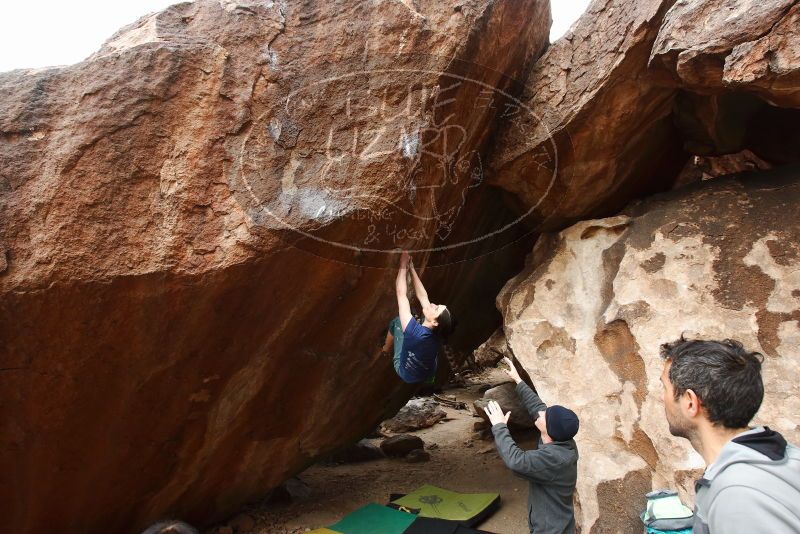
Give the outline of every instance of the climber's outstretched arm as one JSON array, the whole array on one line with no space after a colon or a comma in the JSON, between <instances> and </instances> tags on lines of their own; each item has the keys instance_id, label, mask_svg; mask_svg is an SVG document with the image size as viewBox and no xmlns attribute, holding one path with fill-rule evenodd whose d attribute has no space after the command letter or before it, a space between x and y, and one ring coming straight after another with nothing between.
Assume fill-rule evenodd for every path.
<instances>
[{"instance_id":1,"label":"climber's outstretched arm","mask_svg":"<svg viewBox=\"0 0 800 534\"><path fill-rule=\"evenodd\" d=\"M409 301L407 295L407 282L408 266L410 259L408 253L404 251L401 255L399 271L396 280L396 294L398 303L399 315L402 327L404 332L412 316Z\"/></svg>"},{"instance_id":2,"label":"climber's outstretched arm","mask_svg":"<svg viewBox=\"0 0 800 534\"><path fill-rule=\"evenodd\" d=\"M417 274L412 261L409 266L412 278L415 293L419 301L421 306L424 308L428 307L430 304L427 292L421 280Z\"/></svg>"}]
</instances>

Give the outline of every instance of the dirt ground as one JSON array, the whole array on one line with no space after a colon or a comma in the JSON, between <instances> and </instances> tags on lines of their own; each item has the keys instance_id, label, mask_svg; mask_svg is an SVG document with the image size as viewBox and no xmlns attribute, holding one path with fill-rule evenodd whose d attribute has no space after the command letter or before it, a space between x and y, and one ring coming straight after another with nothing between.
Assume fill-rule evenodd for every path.
<instances>
[{"instance_id":1,"label":"dirt ground","mask_svg":"<svg viewBox=\"0 0 800 534\"><path fill-rule=\"evenodd\" d=\"M335 465L322 463L312 466L298 476L311 490L310 496L300 502L255 504L240 511L256 521L250 532L262 534L296 534L335 523L343 516L370 502L385 504L391 493L408 493L427 483L460 492L498 492L501 497L500 510L476 527L500 534L527 534L527 482L511 474L497 454L493 442L481 440L473 428L473 423L480 420L472 413L472 401L482 396L479 390L482 384L496 384L508 380L501 371L493 369L469 379L465 388L448 389L445 393L467 403L467 411L442 406L449 418L432 427L414 432L424 440L431 459L427 462L412 464L403 459L384 459L361 463ZM519 436L519 444L524 448L534 448L533 435ZM232 519L206 531L210 534L236 521ZM370 440L377 445L381 440Z\"/></svg>"}]
</instances>

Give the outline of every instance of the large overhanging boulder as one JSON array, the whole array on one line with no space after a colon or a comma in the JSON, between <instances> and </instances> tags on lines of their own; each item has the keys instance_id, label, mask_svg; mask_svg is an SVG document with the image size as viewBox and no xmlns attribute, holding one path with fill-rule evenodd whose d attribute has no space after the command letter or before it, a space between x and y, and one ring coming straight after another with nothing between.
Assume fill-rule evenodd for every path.
<instances>
[{"instance_id":1,"label":"large overhanging boulder","mask_svg":"<svg viewBox=\"0 0 800 534\"><path fill-rule=\"evenodd\" d=\"M523 115L507 118L492 154L492 182L515 194L523 210L532 210L528 223L535 229L559 229L571 221L620 209L632 198L668 187L686 160L680 136L670 117L675 93L674 88L664 86L664 77L648 71L648 60L661 20L675 0L595 0L566 36L553 43L531 71L521 100L534 111L534 115Z\"/></svg>"},{"instance_id":2,"label":"large overhanging boulder","mask_svg":"<svg viewBox=\"0 0 800 534\"><path fill-rule=\"evenodd\" d=\"M642 528L638 515L645 506L644 494L653 488L679 488L686 503L693 503L693 483L703 466L702 458L684 441L669 435L662 402L660 344L685 336L712 339L735 338L766 356L763 372L767 396L755 421L781 431L791 442L799 442L800 385L796 382L800 359L800 222L795 215L800 197L800 168L744 174L739 179L721 178L650 199L614 217L580 222L557 234L544 234L535 247L528 269L510 282L498 297L509 347L530 373L545 402L571 406L580 416L577 520L586 532L637 532Z\"/></svg>"},{"instance_id":3,"label":"large overhanging boulder","mask_svg":"<svg viewBox=\"0 0 800 534\"><path fill-rule=\"evenodd\" d=\"M473 244L508 222L496 194L483 193L481 161L500 106L474 106L478 94L501 99L547 45L550 6L546 0L422 2L200 0L171 7L121 30L88 60L71 67L0 74L0 344L2 416L0 514L7 531L127 532L169 513L200 523L220 517L269 490L328 451L359 438L410 395L377 350L393 308L392 279L397 257L383 252L402 246L415 250L419 267L432 257L441 264L490 252L491 246ZM481 260L462 272L496 286L514 262ZM440 297L474 304L470 279L461 280Z\"/></svg>"},{"instance_id":4,"label":"large overhanging boulder","mask_svg":"<svg viewBox=\"0 0 800 534\"><path fill-rule=\"evenodd\" d=\"M800 2L789 0L762 2L751 0L676 1L672 0L595 0L573 28L549 48L528 75L522 101L534 114L505 117L491 156L491 182L513 193L532 230L557 230L579 219L613 214L632 199L669 188L689 155L730 155L748 149L774 164L800 161L800 139L796 132L797 114L785 110L800 105Z\"/></svg>"},{"instance_id":5,"label":"large overhanging boulder","mask_svg":"<svg viewBox=\"0 0 800 534\"><path fill-rule=\"evenodd\" d=\"M754 2L747 0L711 0L704 2L679 2L666 14L651 55L650 69L667 76L667 83L681 90L675 104L675 119L685 140L685 149L693 154L706 155L732 154L747 149L774 164L781 164L800 161L800 138L796 126L800 115L800 4L796 1Z\"/></svg>"},{"instance_id":6,"label":"large overhanging boulder","mask_svg":"<svg viewBox=\"0 0 800 534\"><path fill-rule=\"evenodd\" d=\"M775 106L800 107L800 6L798 0L708 0L701 2L680 1L666 14L651 55L655 67L661 66L674 77L675 83L699 93L710 94L726 89L753 91Z\"/></svg>"}]
</instances>

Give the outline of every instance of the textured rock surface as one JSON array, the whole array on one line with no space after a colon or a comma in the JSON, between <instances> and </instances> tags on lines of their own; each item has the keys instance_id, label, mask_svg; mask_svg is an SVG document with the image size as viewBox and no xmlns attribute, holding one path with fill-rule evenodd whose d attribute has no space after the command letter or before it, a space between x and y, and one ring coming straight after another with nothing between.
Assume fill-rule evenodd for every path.
<instances>
[{"instance_id":1,"label":"textured rock surface","mask_svg":"<svg viewBox=\"0 0 800 534\"><path fill-rule=\"evenodd\" d=\"M385 456L379 447L366 439L363 439L334 453L331 457L331 461L339 463L353 463L370 461L382 458Z\"/></svg>"},{"instance_id":2,"label":"textured rock surface","mask_svg":"<svg viewBox=\"0 0 800 534\"><path fill-rule=\"evenodd\" d=\"M800 146L795 134L797 117L773 106L797 108L800 101L800 2L793 0L762 2L754 0L644 0L595 0L569 33L549 48L528 75L522 102L535 113L506 117L491 156L491 182L515 194L520 210L528 213L528 222L534 230L557 230L580 219L615 213L631 200L669 187L690 155L724 155L749 150L771 163L795 162Z\"/></svg>"},{"instance_id":3,"label":"textured rock surface","mask_svg":"<svg viewBox=\"0 0 800 534\"><path fill-rule=\"evenodd\" d=\"M510 118L505 124L492 157L493 182L516 194L525 210L533 210L530 223L538 228L562 228L564 223L602 211L613 212L638 195L665 188L681 168L685 159L678 134L669 118L675 91L648 70L648 60L662 17L676 0L595 0L567 35L554 43L540 59L527 79L523 102L534 110L536 117L529 121L527 116Z\"/></svg>"},{"instance_id":4,"label":"textured rock surface","mask_svg":"<svg viewBox=\"0 0 800 534\"><path fill-rule=\"evenodd\" d=\"M381 423L381 426L384 431L395 433L407 432L429 427L434 425L447 417L446 412L440 408L437 402L428 398L419 398L417 399L412 399L393 417Z\"/></svg>"},{"instance_id":5,"label":"textured rock surface","mask_svg":"<svg viewBox=\"0 0 800 534\"><path fill-rule=\"evenodd\" d=\"M492 336L483 343L473 352L472 357L476 365L480 367L490 367L496 365L503 357L508 355L505 337L502 329L498 329Z\"/></svg>"},{"instance_id":6,"label":"textured rock surface","mask_svg":"<svg viewBox=\"0 0 800 534\"><path fill-rule=\"evenodd\" d=\"M800 107L800 3L796 0L774 0L766 2L755 0L708 0L701 2L678 1L666 15L652 53L653 60L671 71L680 85L702 93L710 93L725 88L752 90L774 104L789 107Z\"/></svg>"},{"instance_id":7,"label":"textured rock surface","mask_svg":"<svg viewBox=\"0 0 800 534\"><path fill-rule=\"evenodd\" d=\"M679 89L674 110L675 122L684 138L684 148L694 155L715 156L749 150L773 165L800 161L800 137L795 126L800 118L800 26L800 4L795 0L778 0L771 2L756 2L748 0L709 0L704 2L677 2L665 16L651 54L650 69L653 75L664 74L670 79L663 82Z\"/></svg>"},{"instance_id":8,"label":"textured rock surface","mask_svg":"<svg viewBox=\"0 0 800 534\"><path fill-rule=\"evenodd\" d=\"M377 358L378 341L393 310L392 271L372 268L396 263L396 257L358 252L353 247L374 236L373 247L426 250L452 236L467 240L506 216L475 189L482 175L473 173L497 112L472 105L480 84L451 84L452 76L474 78L490 87L508 87L500 72L516 78L546 46L550 4L541 0L501 3L479 0L451 2L312 2L197 0L145 18L117 33L89 60L67 68L0 74L0 381L0 470L0 515L10 531L132 532L167 514L200 523L224 516L280 483L319 456L362 436L408 397L386 360ZM501 260L465 266L467 275L502 279ZM463 284L442 287L439 299L475 303ZM441 264L479 255L481 246L437 253ZM413 79L380 71L388 65L418 73ZM414 217L398 216L411 201ZM384 217L387 198L398 209ZM423 267L429 252L414 256ZM369 232L371 222L384 233Z\"/></svg>"},{"instance_id":9,"label":"textured rock surface","mask_svg":"<svg viewBox=\"0 0 800 534\"><path fill-rule=\"evenodd\" d=\"M577 439L581 455L578 484L579 520L585 532L633 532L642 528L636 515L644 506L644 492L659 487L679 487L686 502L693 502L693 480L703 461L685 441L670 437L661 400L659 344L680 337L735 338L766 355L764 370L766 397L755 422L769 424L794 442L800 441L800 388L796 379L800 370L800 223L795 215L800 195L800 168L746 175L740 180L724 178L692 186L642 202L616 217L581 222L556 235L544 235L537 245L526 271L511 281L498 298L510 347L527 368L544 401L572 406L583 421Z\"/></svg>"},{"instance_id":10,"label":"textured rock surface","mask_svg":"<svg viewBox=\"0 0 800 534\"><path fill-rule=\"evenodd\" d=\"M417 436L409 434L402 434L390 437L381 442L380 447L383 452L389 456L404 456L414 450L423 449L425 444L423 440Z\"/></svg>"},{"instance_id":11,"label":"textured rock surface","mask_svg":"<svg viewBox=\"0 0 800 534\"><path fill-rule=\"evenodd\" d=\"M675 188L713 178L722 176L735 174L747 171L767 170L772 167L750 151L746 150L739 153L715 157L708 157L694 156L687 164L675 182Z\"/></svg>"},{"instance_id":12,"label":"textured rock surface","mask_svg":"<svg viewBox=\"0 0 800 534\"><path fill-rule=\"evenodd\" d=\"M429 461L431 458L431 454L423 449L416 449L409 452L405 457L406 461L410 463L420 463Z\"/></svg>"},{"instance_id":13,"label":"textured rock surface","mask_svg":"<svg viewBox=\"0 0 800 534\"><path fill-rule=\"evenodd\" d=\"M512 412L508 422L509 425L517 428L528 429L535 428L534 421L525 408L516 392L515 385L512 381L489 389L484 393L484 397L475 401L474 404L475 412L488 423L488 417L485 412L485 408L490 400L497 401L500 405L504 412Z\"/></svg>"}]
</instances>

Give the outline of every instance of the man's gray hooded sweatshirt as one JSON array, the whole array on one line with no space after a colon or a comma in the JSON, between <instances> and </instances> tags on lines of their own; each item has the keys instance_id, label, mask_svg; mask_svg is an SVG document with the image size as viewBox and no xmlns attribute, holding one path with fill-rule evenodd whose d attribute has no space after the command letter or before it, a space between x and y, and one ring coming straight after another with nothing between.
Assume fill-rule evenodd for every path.
<instances>
[{"instance_id":1,"label":"man's gray hooded sweatshirt","mask_svg":"<svg viewBox=\"0 0 800 534\"><path fill-rule=\"evenodd\" d=\"M788 444L782 436L766 427L758 427L738 435L724 446L715 462L707 467L703 477L696 484L696 497L694 533L704 534L767 533L772 534L800 534L800 449Z\"/></svg>"},{"instance_id":2,"label":"man's gray hooded sweatshirt","mask_svg":"<svg viewBox=\"0 0 800 534\"><path fill-rule=\"evenodd\" d=\"M536 534L572 534L575 530L573 499L577 477L578 451L574 440L544 444L540 438L538 449L526 451L519 448L513 440L506 425L501 423L491 426L499 453L508 468L517 475L529 481L529 496L528 507L530 532ZM534 419L538 418L538 412L546 410L547 406L529 386L521 382L515 388L528 412Z\"/></svg>"}]
</instances>

